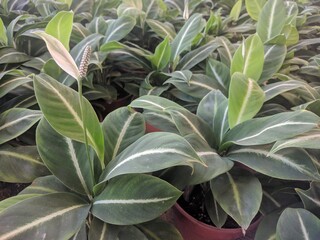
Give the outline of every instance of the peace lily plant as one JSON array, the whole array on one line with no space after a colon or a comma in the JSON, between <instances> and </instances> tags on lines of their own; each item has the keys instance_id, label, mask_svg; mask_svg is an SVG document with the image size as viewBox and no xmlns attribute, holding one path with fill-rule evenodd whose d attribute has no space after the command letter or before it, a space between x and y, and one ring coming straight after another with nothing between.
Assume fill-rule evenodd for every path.
<instances>
[{"instance_id":1,"label":"peace lily plant","mask_svg":"<svg viewBox=\"0 0 320 240\"><path fill-rule=\"evenodd\" d=\"M91 47L87 47L79 68L61 42L45 32L39 31L34 33L45 41L48 49L56 63L67 73L78 81L78 92L43 73L34 76L34 90L40 108L38 120L41 118L36 130L36 145L42 161L52 175L38 178L28 187L17 196L5 200L0 203L0 239L86 239L88 235L90 239L156 239L167 236L176 239L181 239L180 234L170 225L157 218L174 204L182 192L173 186L150 173L175 166L184 165L191 167L204 164L190 144L181 136L171 133L153 133L145 135L145 122L142 114L130 108L120 108L110 114L100 123L89 101L82 96L82 82L86 74Z\"/></svg>"}]
</instances>

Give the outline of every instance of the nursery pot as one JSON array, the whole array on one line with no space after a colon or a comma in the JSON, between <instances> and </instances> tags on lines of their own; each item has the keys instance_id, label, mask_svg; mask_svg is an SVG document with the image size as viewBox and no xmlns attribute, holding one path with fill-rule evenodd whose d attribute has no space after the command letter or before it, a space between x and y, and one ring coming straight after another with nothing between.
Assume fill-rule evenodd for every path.
<instances>
[{"instance_id":1,"label":"nursery pot","mask_svg":"<svg viewBox=\"0 0 320 240\"><path fill-rule=\"evenodd\" d=\"M242 228L217 228L211 225L206 224L197 220L191 216L185 211L177 204L175 204L166 215L166 217L171 223L175 225L180 232L184 239L185 240L225 240L248 239L253 239L253 237L262 218L260 218L251 224L247 230L245 235L250 238L243 238Z\"/></svg>"}]
</instances>

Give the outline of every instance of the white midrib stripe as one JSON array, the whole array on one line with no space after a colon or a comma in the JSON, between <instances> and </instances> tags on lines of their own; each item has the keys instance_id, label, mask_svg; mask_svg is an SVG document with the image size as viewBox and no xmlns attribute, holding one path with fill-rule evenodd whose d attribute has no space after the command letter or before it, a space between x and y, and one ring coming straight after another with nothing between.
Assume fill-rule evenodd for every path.
<instances>
[{"instance_id":1,"label":"white midrib stripe","mask_svg":"<svg viewBox=\"0 0 320 240\"><path fill-rule=\"evenodd\" d=\"M118 168L124 164L137 158L148 155L160 154L167 153L173 153L177 154L182 155L190 159L194 158L193 157L185 153L185 152L174 149L166 148L158 148L156 149L151 149L136 153L126 158L117 164L108 174L108 176Z\"/></svg>"},{"instance_id":2,"label":"white midrib stripe","mask_svg":"<svg viewBox=\"0 0 320 240\"><path fill-rule=\"evenodd\" d=\"M199 131L192 123L188 118L181 113L177 111L175 112L179 115L190 125L194 132L204 140L206 141L205 137L199 132Z\"/></svg>"},{"instance_id":3,"label":"white midrib stripe","mask_svg":"<svg viewBox=\"0 0 320 240\"><path fill-rule=\"evenodd\" d=\"M232 55L230 51L229 50L228 46L221 37L220 39L228 55L230 62L232 62Z\"/></svg>"},{"instance_id":4,"label":"white midrib stripe","mask_svg":"<svg viewBox=\"0 0 320 240\"><path fill-rule=\"evenodd\" d=\"M266 95L267 92L268 94L268 92L278 88L289 87L301 87L296 85L298 84L292 84L294 83L290 84L283 84L272 87L264 91ZM287 92L287 89L286 90Z\"/></svg>"},{"instance_id":5,"label":"white midrib stripe","mask_svg":"<svg viewBox=\"0 0 320 240\"><path fill-rule=\"evenodd\" d=\"M34 159L26 155L23 155L18 153L6 151L0 151L0 156L3 155L11 157L14 157L20 159L25 160L29 162L30 162L44 166L46 166L41 162L37 161Z\"/></svg>"},{"instance_id":6,"label":"white midrib stripe","mask_svg":"<svg viewBox=\"0 0 320 240\"><path fill-rule=\"evenodd\" d=\"M105 235L107 228L107 224L105 223L104 222L103 226L99 240L104 240L105 239Z\"/></svg>"},{"instance_id":7,"label":"white midrib stripe","mask_svg":"<svg viewBox=\"0 0 320 240\"><path fill-rule=\"evenodd\" d=\"M137 113L133 113L126 121L121 130L119 135L115 146L113 151L112 158L113 160L115 157L118 153L120 146L121 143L127 130L131 123Z\"/></svg>"},{"instance_id":8,"label":"white midrib stripe","mask_svg":"<svg viewBox=\"0 0 320 240\"><path fill-rule=\"evenodd\" d=\"M266 157L270 157L275 160L279 161L285 165L286 165L298 171L298 172L306 174L306 175L314 177L311 173L307 171L301 167L305 165L299 165L293 162L289 159L284 156L277 154L271 153L267 151L258 149L251 149L244 148L242 149L236 150L231 153L253 153L262 155Z\"/></svg>"},{"instance_id":9,"label":"white midrib stripe","mask_svg":"<svg viewBox=\"0 0 320 240\"><path fill-rule=\"evenodd\" d=\"M274 18L275 9L277 1L274 1L274 3L271 9L271 17L268 22L269 22L267 34L267 39L268 41L271 37L272 30L273 26Z\"/></svg>"},{"instance_id":10,"label":"white midrib stripe","mask_svg":"<svg viewBox=\"0 0 320 240\"><path fill-rule=\"evenodd\" d=\"M113 34L124 26L130 23L126 22L124 23L121 25L120 25L111 32L108 36L105 42L105 43L109 41L109 40L113 35Z\"/></svg>"},{"instance_id":11,"label":"white midrib stripe","mask_svg":"<svg viewBox=\"0 0 320 240\"><path fill-rule=\"evenodd\" d=\"M271 130L271 129L280 127L290 125L312 125L316 126L318 125L314 123L300 122L283 122L285 123L280 123L266 128L255 134L241 139L236 140L237 143L248 140L249 139L254 138L258 136L267 131Z\"/></svg>"},{"instance_id":12,"label":"white midrib stripe","mask_svg":"<svg viewBox=\"0 0 320 240\"><path fill-rule=\"evenodd\" d=\"M209 65L211 70L214 76L221 86L225 88L225 86L221 78L216 71L214 67L210 64Z\"/></svg>"},{"instance_id":13,"label":"white midrib stripe","mask_svg":"<svg viewBox=\"0 0 320 240\"><path fill-rule=\"evenodd\" d=\"M67 138L65 138L65 140L67 144L69 152L71 159L71 160L76 171L76 173L84 190L88 197L89 196L91 195L89 191L83 176L79 165L78 161L73 144L72 143L71 139Z\"/></svg>"},{"instance_id":14,"label":"white midrib stripe","mask_svg":"<svg viewBox=\"0 0 320 240\"><path fill-rule=\"evenodd\" d=\"M76 24L74 24L73 27L74 27L79 31L77 32L81 32L80 33L83 37L84 38L87 36L84 34L85 33L81 31L80 27Z\"/></svg>"},{"instance_id":15,"label":"white midrib stripe","mask_svg":"<svg viewBox=\"0 0 320 240\"><path fill-rule=\"evenodd\" d=\"M138 102L144 102L157 107L161 109L161 110L165 110L165 108L160 105L150 101L146 100L135 100Z\"/></svg>"},{"instance_id":16,"label":"white midrib stripe","mask_svg":"<svg viewBox=\"0 0 320 240\"><path fill-rule=\"evenodd\" d=\"M246 76L247 75L247 71L249 67L250 68L249 60L250 60L252 56L251 57L254 46L251 45L253 45L253 41L252 39L250 46L249 45L249 50L246 55L247 56L249 57L245 59L244 64L244 68L243 72Z\"/></svg>"},{"instance_id":17,"label":"white midrib stripe","mask_svg":"<svg viewBox=\"0 0 320 240\"><path fill-rule=\"evenodd\" d=\"M78 208L85 206L84 204L80 204L82 205L77 205L63 209L59 211L52 213L44 217L39 218L27 224L20 227L16 228L12 231L9 232L5 234L0 237L0 240L7 240L11 239L24 232L39 225L49 221L59 216Z\"/></svg>"},{"instance_id":18,"label":"white midrib stripe","mask_svg":"<svg viewBox=\"0 0 320 240\"><path fill-rule=\"evenodd\" d=\"M208 46L208 47L199 52L191 58L188 60L190 61L188 61L182 66L181 70L185 70L184 69L190 62L192 62L192 60L196 58L204 52L207 52L209 47L209 49L213 46Z\"/></svg>"},{"instance_id":19,"label":"white midrib stripe","mask_svg":"<svg viewBox=\"0 0 320 240\"><path fill-rule=\"evenodd\" d=\"M304 239L308 240L310 239L309 236L308 232L305 225L304 224L302 219L299 213L297 213L299 222L300 224Z\"/></svg>"},{"instance_id":20,"label":"white midrib stripe","mask_svg":"<svg viewBox=\"0 0 320 240\"><path fill-rule=\"evenodd\" d=\"M65 96L61 95L59 91L52 86L49 82L45 81L42 82L51 88L61 100L63 103L67 108L78 124L82 130L82 131L84 130L83 126L83 122L78 115L74 110L72 107L64 97ZM96 147L95 143L91 134L88 130L89 129L86 129L88 138L89 138L90 142L91 143Z\"/></svg>"},{"instance_id":21,"label":"white midrib stripe","mask_svg":"<svg viewBox=\"0 0 320 240\"><path fill-rule=\"evenodd\" d=\"M226 107L223 117L220 131L220 140L219 138L220 144L223 138L225 125L227 123L228 107Z\"/></svg>"},{"instance_id":22,"label":"white midrib stripe","mask_svg":"<svg viewBox=\"0 0 320 240\"><path fill-rule=\"evenodd\" d=\"M80 6L81 7L88 1L83 1L78 5L77 6L73 11L73 12L77 12L78 10L79 8L80 10Z\"/></svg>"},{"instance_id":23,"label":"white midrib stripe","mask_svg":"<svg viewBox=\"0 0 320 240\"><path fill-rule=\"evenodd\" d=\"M4 87L4 86L14 82L17 81L21 80L22 79L28 79L30 80L26 80L26 82L29 82L33 80L30 79L26 77L17 77L19 78L15 78L10 80L6 82L1 85L0 84L0 88Z\"/></svg>"},{"instance_id":24,"label":"white midrib stripe","mask_svg":"<svg viewBox=\"0 0 320 240\"><path fill-rule=\"evenodd\" d=\"M165 32L166 34L170 39L171 41L173 37L171 35L169 31L167 31L167 29L163 27L160 23L156 22L153 21L152 23L156 24L158 28L159 28Z\"/></svg>"},{"instance_id":25,"label":"white midrib stripe","mask_svg":"<svg viewBox=\"0 0 320 240\"><path fill-rule=\"evenodd\" d=\"M193 20L189 25L183 34L181 38L179 43L178 44L177 48L175 50L174 56L173 60L174 59L176 58L178 54L178 50L179 50L182 44L182 41L183 43L185 39L184 39L189 30L192 26L193 22L197 20L197 18L194 18Z\"/></svg>"},{"instance_id":26,"label":"white midrib stripe","mask_svg":"<svg viewBox=\"0 0 320 240\"><path fill-rule=\"evenodd\" d=\"M199 157L203 156L218 155L216 152L210 151L206 151L208 152L197 152L198 156L201 156Z\"/></svg>"},{"instance_id":27,"label":"white midrib stripe","mask_svg":"<svg viewBox=\"0 0 320 240\"><path fill-rule=\"evenodd\" d=\"M94 205L101 204L141 204L156 203L160 202L167 201L173 198L174 197L165 197L167 198L162 198L144 199L115 199L105 200L101 200L94 202Z\"/></svg>"},{"instance_id":28,"label":"white midrib stripe","mask_svg":"<svg viewBox=\"0 0 320 240\"><path fill-rule=\"evenodd\" d=\"M157 68L158 70L159 68L159 67L163 58L165 54L165 50L164 52L163 50L158 61ZM166 48L168 45L167 43Z\"/></svg>"},{"instance_id":29,"label":"white midrib stripe","mask_svg":"<svg viewBox=\"0 0 320 240\"><path fill-rule=\"evenodd\" d=\"M211 87L211 86L206 85L206 84L194 81L190 81L190 83L189 81L190 85L194 85L202 87L209 90L213 90L216 89Z\"/></svg>"},{"instance_id":30,"label":"white midrib stripe","mask_svg":"<svg viewBox=\"0 0 320 240\"><path fill-rule=\"evenodd\" d=\"M253 82L249 79L248 86L248 88L242 104L237 118L236 121L235 125L239 124L246 108L249 101L249 97L250 98L253 86Z\"/></svg>"},{"instance_id":31,"label":"white midrib stripe","mask_svg":"<svg viewBox=\"0 0 320 240\"><path fill-rule=\"evenodd\" d=\"M226 173L231 185L234 195L234 199L236 203L237 208L239 212L240 216L243 216L241 207L239 191L237 186L232 177L230 174L231 173L226 172L228 173Z\"/></svg>"},{"instance_id":32,"label":"white midrib stripe","mask_svg":"<svg viewBox=\"0 0 320 240\"><path fill-rule=\"evenodd\" d=\"M290 139L286 141L281 144L277 145L275 149L279 149L279 147L285 146L289 144L289 146L292 144L302 142L300 141L307 140L320 140L320 133L318 134L303 136L299 137L295 139Z\"/></svg>"},{"instance_id":33,"label":"white midrib stripe","mask_svg":"<svg viewBox=\"0 0 320 240\"><path fill-rule=\"evenodd\" d=\"M16 54L17 55L21 55L25 56L27 54L16 52L12 52L5 54L0 57L0 61L4 58L8 56Z\"/></svg>"},{"instance_id":34,"label":"white midrib stripe","mask_svg":"<svg viewBox=\"0 0 320 240\"><path fill-rule=\"evenodd\" d=\"M308 199L314 203L319 207L320 207L320 201L307 195L303 193L302 193L304 197L308 198Z\"/></svg>"},{"instance_id":35,"label":"white midrib stripe","mask_svg":"<svg viewBox=\"0 0 320 240\"><path fill-rule=\"evenodd\" d=\"M0 127L0 131L8 127L10 127L26 119L36 117L41 117L42 114L29 114L31 115L24 116L18 119L12 121L5 124Z\"/></svg>"}]
</instances>

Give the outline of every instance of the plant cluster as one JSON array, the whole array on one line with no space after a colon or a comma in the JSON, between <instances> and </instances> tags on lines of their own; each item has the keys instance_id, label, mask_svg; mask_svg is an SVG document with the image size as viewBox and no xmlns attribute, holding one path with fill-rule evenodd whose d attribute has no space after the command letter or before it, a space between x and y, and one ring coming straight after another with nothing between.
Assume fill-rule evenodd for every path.
<instances>
[{"instance_id":1,"label":"plant cluster","mask_svg":"<svg viewBox=\"0 0 320 240\"><path fill-rule=\"evenodd\" d=\"M0 239L183 239L178 230L159 217L181 197L187 202L194 186L201 186L205 200L203 205L215 226L222 228L228 217L233 219L245 233L254 219L262 217L255 239L317 239L320 235L320 82L319 31L320 5L318 0L226 0L58 0L54 1L32 0L1 0L0 8L0 181L17 183L33 183L18 195L0 202ZM106 106L125 96L134 101L109 113ZM146 124L159 128L159 132L147 133Z\"/></svg>"}]
</instances>

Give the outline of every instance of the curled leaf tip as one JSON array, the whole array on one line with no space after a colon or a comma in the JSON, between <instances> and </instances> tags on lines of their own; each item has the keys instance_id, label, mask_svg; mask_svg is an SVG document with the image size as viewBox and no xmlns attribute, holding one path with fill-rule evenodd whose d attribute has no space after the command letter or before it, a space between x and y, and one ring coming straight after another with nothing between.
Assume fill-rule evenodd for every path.
<instances>
[{"instance_id":1,"label":"curled leaf tip","mask_svg":"<svg viewBox=\"0 0 320 240\"><path fill-rule=\"evenodd\" d=\"M85 77L87 73L88 67L90 61L91 51L91 46L89 45L87 45L82 56L82 57L79 69L80 75L81 78Z\"/></svg>"}]
</instances>

